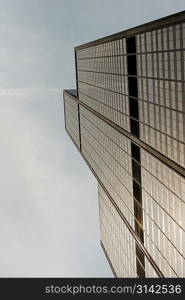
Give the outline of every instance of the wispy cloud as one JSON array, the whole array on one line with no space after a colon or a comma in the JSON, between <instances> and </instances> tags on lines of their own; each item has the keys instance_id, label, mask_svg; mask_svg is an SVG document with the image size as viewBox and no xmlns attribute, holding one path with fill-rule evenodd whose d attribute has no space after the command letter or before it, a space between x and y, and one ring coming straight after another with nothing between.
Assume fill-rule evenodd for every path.
<instances>
[{"instance_id":1,"label":"wispy cloud","mask_svg":"<svg viewBox=\"0 0 185 300\"><path fill-rule=\"evenodd\" d=\"M95 250L95 256L104 260L103 254L99 251L96 184L88 170L79 158L69 139L64 133L63 128L62 111L59 99L60 94L56 90L42 88L30 90L11 89L1 90L0 97L1 108L0 115L1 126L0 131L1 144L0 151L1 168L0 172L1 186L0 234L2 243L0 253L0 276L81 276L89 272L86 266L92 258L92 254L88 253L89 246ZM73 160L77 159L76 165L78 171L74 169L72 174L68 169L70 155ZM105 271L93 267L95 276L106 274ZM81 262L80 254L87 255ZM89 197L89 188L92 192ZM91 216L88 215L91 210ZM93 273L89 273L90 277Z\"/></svg>"}]
</instances>

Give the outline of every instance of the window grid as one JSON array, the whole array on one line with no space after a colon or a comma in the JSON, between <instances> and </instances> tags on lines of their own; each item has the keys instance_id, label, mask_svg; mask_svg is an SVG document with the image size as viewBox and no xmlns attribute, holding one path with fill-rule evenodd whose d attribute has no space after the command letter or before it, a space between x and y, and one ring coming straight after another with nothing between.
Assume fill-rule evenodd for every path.
<instances>
[{"instance_id":1,"label":"window grid","mask_svg":"<svg viewBox=\"0 0 185 300\"><path fill-rule=\"evenodd\" d=\"M129 231L119 215L115 209L112 205L109 199L100 186L98 186L99 209L100 219L100 231L101 239L106 250L112 263L118 277L137 277L136 268L136 252L135 241L133 237ZM147 277L158 277L155 271L145 256L145 265L146 269L145 272Z\"/></svg>"},{"instance_id":2,"label":"window grid","mask_svg":"<svg viewBox=\"0 0 185 300\"><path fill-rule=\"evenodd\" d=\"M160 267L165 276L171 276L169 277L177 276L181 277L185 276L185 245L184 241L185 235L185 224L184 220L185 208L185 204L183 199L185 190L185 181L159 161L142 149L141 154L143 193L144 222L145 244L148 250L154 259L155 260L158 256ZM165 187L169 185L179 197L183 197L180 199L168 189Z\"/></svg>"},{"instance_id":3,"label":"window grid","mask_svg":"<svg viewBox=\"0 0 185 300\"><path fill-rule=\"evenodd\" d=\"M69 96L65 94L64 95L65 114L65 123L67 131L68 131L76 144L80 147L79 126L78 117L78 105L76 101L74 100Z\"/></svg>"},{"instance_id":4,"label":"window grid","mask_svg":"<svg viewBox=\"0 0 185 300\"><path fill-rule=\"evenodd\" d=\"M166 27L158 30L155 30L137 35L137 54L138 76L139 102L140 107L139 111L141 139L165 155L179 164L185 167L185 134L184 130L185 126L185 105L183 100L184 88L184 38L185 24L178 24L178 25Z\"/></svg>"},{"instance_id":5,"label":"window grid","mask_svg":"<svg viewBox=\"0 0 185 300\"><path fill-rule=\"evenodd\" d=\"M127 66L127 52L125 38L100 44L76 51L79 100L126 130L130 132L130 119L134 118L137 114L129 101L130 85L128 90L128 72L132 82L132 77L137 78L139 113L137 119L139 119L140 138L157 150L180 165L185 167L185 103L184 99L185 53L185 24L178 24L173 26L168 26L136 35L136 57L137 73L133 74L134 65L129 57ZM131 141L119 133L86 109L82 107L80 112L82 141L82 152L114 200L133 229L143 230L144 236L144 245L162 272L165 277L185 277L185 203L184 199L185 191L185 180L179 175L150 154L141 149L141 162L133 161L131 155ZM127 233L123 232L124 240L127 245L122 246L121 230L117 224L116 210L112 211L108 204L111 200L105 199L104 193L99 186L99 198L101 209L101 216L103 220L101 226L101 236L108 253L119 277L137 276L137 267L133 258L129 262L128 244L135 256L137 251L135 243L131 244ZM78 145L79 134L76 117L76 106L65 101L66 128ZM133 190L132 181L136 183L142 191L143 207L138 199L133 198ZM145 257L145 267L146 277L157 277L151 265ZM131 162L137 167L141 168L141 181L134 177ZM137 207L143 211L143 221L137 220L134 215L134 208L137 212ZM129 115L131 107L133 109L132 116ZM119 245L115 250L115 244ZM137 97L133 97L134 102Z\"/></svg>"},{"instance_id":6,"label":"window grid","mask_svg":"<svg viewBox=\"0 0 185 300\"><path fill-rule=\"evenodd\" d=\"M128 94L127 73L127 63L125 39L123 39L114 41L91 47L77 51L78 69L78 79L79 99L97 111L100 112L106 117L112 120L112 121L128 131L130 131L129 116Z\"/></svg>"},{"instance_id":7,"label":"window grid","mask_svg":"<svg viewBox=\"0 0 185 300\"><path fill-rule=\"evenodd\" d=\"M128 159L128 154L126 160L124 159L125 155L117 149L119 148L112 143L111 142L111 138L118 132L113 133L114 130L107 127L110 127L101 120L84 109L81 112L82 151L90 163L116 203L132 226L134 229L134 221L138 221L134 217L134 213L133 206L131 206L133 199L131 180L129 180L130 186L126 180L129 175L129 170L130 168L126 162ZM146 166L142 167L142 180L144 180L142 187L143 198L144 203L143 208L144 223L142 228L146 239L146 246L150 245L149 251L154 258L158 255L160 255L159 266L165 261L165 265L164 273L170 270L170 275L178 277L184 272L175 266L172 260L172 254L167 260L165 257L165 253L160 243L158 243L159 236L164 239L166 244L170 247L170 251L175 253L176 260L183 262L184 246L178 244L179 240L174 239L174 230L176 230L176 234L183 235L184 231L181 227L185 225L181 224L179 225L173 220L181 220L183 223L183 217L179 215L180 211L176 209L176 216L172 214L173 210L167 208L164 204L164 200L158 203L155 200L153 193L150 197L150 191L148 191L149 183L153 182L149 176L149 174L146 175ZM149 210L146 204L149 198L155 207L157 212L164 215L163 219L173 225L172 226L173 230L172 234L167 231L167 224L158 226L159 221L153 214L153 210ZM123 169L119 167L119 163L115 161L117 160L120 162L120 157L122 157L122 164L128 168L126 174ZM153 230L149 228L155 228L157 238L153 236ZM103 132L100 132L100 129L110 136L108 139ZM142 158L147 159L147 155L142 153ZM112 159L111 152L113 156L117 153L117 158ZM94 123L94 126L90 125L87 119ZM183 204L184 203L177 198L179 203ZM149 178L147 186L146 184L146 179ZM121 185L119 179L123 180ZM173 190L180 190L179 187ZM121 143L118 139L117 143ZM124 199L123 195L127 196ZM131 155L129 151L129 156Z\"/></svg>"}]
</instances>

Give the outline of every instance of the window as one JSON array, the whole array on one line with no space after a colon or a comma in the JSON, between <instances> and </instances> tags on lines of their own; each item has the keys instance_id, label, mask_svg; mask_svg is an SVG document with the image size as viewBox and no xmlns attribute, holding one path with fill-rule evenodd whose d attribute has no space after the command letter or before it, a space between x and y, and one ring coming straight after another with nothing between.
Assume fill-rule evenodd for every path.
<instances>
[{"instance_id":1,"label":"window","mask_svg":"<svg viewBox=\"0 0 185 300\"><path fill-rule=\"evenodd\" d=\"M136 55L131 55L127 56L128 74L129 75L135 75L137 74L136 61Z\"/></svg>"},{"instance_id":2,"label":"window","mask_svg":"<svg viewBox=\"0 0 185 300\"><path fill-rule=\"evenodd\" d=\"M133 98L129 98L129 102L130 116L136 119L139 119L138 104L138 100L137 100Z\"/></svg>"},{"instance_id":3,"label":"window","mask_svg":"<svg viewBox=\"0 0 185 300\"><path fill-rule=\"evenodd\" d=\"M129 91L129 95L137 98L138 94L137 82L137 78L129 77L128 76Z\"/></svg>"},{"instance_id":4,"label":"window","mask_svg":"<svg viewBox=\"0 0 185 300\"><path fill-rule=\"evenodd\" d=\"M139 183L141 183L141 168L140 166L136 161L132 160L132 168L133 178Z\"/></svg>"},{"instance_id":5,"label":"window","mask_svg":"<svg viewBox=\"0 0 185 300\"><path fill-rule=\"evenodd\" d=\"M131 133L136 136L139 137L139 122L135 120L134 121L131 117L130 120L130 125Z\"/></svg>"},{"instance_id":6,"label":"window","mask_svg":"<svg viewBox=\"0 0 185 300\"><path fill-rule=\"evenodd\" d=\"M134 37L130 37L126 39L127 49L127 53L136 53L136 44L135 35Z\"/></svg>"},{"instance_id":7,"label":"window","mask_svg":"<svg viewBox=\"0 0 185 300\"><path fill-rule=\"evenodd\" d=\"M131 150L132 156L134 159L140 163L140 148L136 145L133 143L131 143Z\"/></svg>"},{"instance_id":8,"label":"window","mask_svg":"<svg viewBox=\"0 0 185 300\"><path fill-rule=\"evenodd\" d=\"M133 195L136 200L140 203L141 203L142 198L142 194L141 187L134 179L133 182Z\"/></svg>"}]
</instances>

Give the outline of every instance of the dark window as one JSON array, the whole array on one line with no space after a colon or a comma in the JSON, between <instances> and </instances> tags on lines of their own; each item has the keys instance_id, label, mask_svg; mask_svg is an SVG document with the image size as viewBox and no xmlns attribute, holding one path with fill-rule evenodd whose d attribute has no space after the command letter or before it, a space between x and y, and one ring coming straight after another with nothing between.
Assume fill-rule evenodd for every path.
<instances>
[{"instance_id":1,"label":"dark window","mask_svg":"<svg viewBox=\"0 0 185 300\"><path fill-rule=\"evenodd\" d=\"M137 268L137 274L139 278L145 278L145 271L138 260L137 258L136 262Z\"/></svg>"},{"instance_id":2,"label":"dark window","mask_svg":"<svg viewBox=\"0 0 185 300\"><path fill-rule=\"evenodd\" d=\"M137 182L133 180L133 195L136 200L140 203L142 202L142 198L141 195L142 197L141 191L141 187Z\"/></svg>"},{"instance_id":3,"label":"dark window","mask_svg":"<svg viewBox=\"0 0 185 300\"><path fill-rule=\"evenodd\" d=\"M142 208L139 203L135 200L134 203L134 214L137 221L136 222L137 226L135 226L140 228L138 229L140 229L138 233L139 233L140 236L140 232L141 232L143 231L141 227L142 225Z\"/></svg>"},{"instance_id":4,"label":"dark window","mask_svg":"<svg viewBox=\"0 0 185 300\"><path fill-rule=\"evenodd\" d=\"M135 200L134 203L134 208L135 224L135 230L137 235L143 244L144 240L143 230L142 228L143 224L142 213L142 208L139 203Z\"/></svg>"},{"instance_id":5,"label":"dark window","mask_svg":"<svg viewBox=\"0 0 185 300\"><path fill-rule=\"evenodd\" d=\"M140 166L136 161L132 160L132 171L133 175L132 173L134 179L140 184L141 184L141 168Z\"/></svg>"},{"instance_id":6,"label":"dark window","mask_svg":"<svg viewBox=\"0 0 185 300\"><path fill-rule=\"evenodd\" d=\"M130 118L130 121L131 133L137 137L139 137L139 125L138 121L134 120Z\"/></svg>"},{"instance_id":7,"label":"dark window","mask_svg":"<svg viewBox=\"0 0 185 300\"><path fill-rule=\"evenodd\" d=\"M143 267L144 267L145 263L144 258L144 254L140 247L136 244L136 254Z\"/></svg>"},{"instance_id":8,"label":"dark window","mask_svg":"<svg viewBox=\"0 0 185 300\"><path fill-rule=\"evenodd\" d=\"M126 41L127 47L127 52L128 54L132 53L136 53L136 41L135 36L131 37L128 37Z\"/></svg>"},{"instance_id":9,"label":"dark window","mask_svg":"<svg viewBox=\"0 0 185 300\"><path fill-rule=\"evenodd\" d=\"M137 75L136 60L136 55L129 55L131 56L127 56L127 61L128 71L128 75Z\"/></svg>"},{"instance_id":10,"label":"dark window","mask_svg":"<svg viewBox=\"0 0 185 300\"><path fill-rule=\"evenodd\" d=\"M131 144L131 152L132 156L136 161L140 162L140 149L136 144L132 143Z\"/></svg>"},{"instance_id":11,"label":"dark window","mask_svg":"<svg viewBox=\"0 0 185 300\"><path fill-rule=\"evenodd\" d=\"M144 255L138 246L136 244L136 259L137 273L139 278L145 278L145 272L144 267L145 269Z\"/></svg>"},{"instance_id":12,"label":"dark window","mask_svg":"<svg viewBox=\"0 0 185 300\"><path fill-rule=\"evenodd\" d=\"M138 102L138 100L133 98L129 98L129 102L130 116L136 119L139 119Z\"/></svg>"},{"instance_id":13,"label":"dark window","mask_svg":"<svg viewBox=\"0 0 185 300\"><path fill-rule=\"evenodd\" d=\"M135 231L138 237L142 244L143 242L144 244L144 238L143 231L139 224L135 222Z\"/></svg>"},{"instance_id":14,"label":"dark window","mask_svg":"<svg viewBox=\"0 0 185 300\"><path fill-rule=\"evenodd\" d=\"M132 96L137 98L138 96L137 80L137 78L133 77L129 77L128 75L129 94L129 96Z\"/></svg>"}]
</instances>

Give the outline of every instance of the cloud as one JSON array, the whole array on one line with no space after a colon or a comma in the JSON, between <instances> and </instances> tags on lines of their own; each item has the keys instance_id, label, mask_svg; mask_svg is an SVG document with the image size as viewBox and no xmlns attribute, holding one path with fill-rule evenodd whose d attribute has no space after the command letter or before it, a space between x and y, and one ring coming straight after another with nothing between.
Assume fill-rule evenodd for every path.
<instances>
[{"instance_id":1,"label":"cloud","mask_svg":"<svg viewBox=\"0 0 185 300\"><path fill-rule=\"evenodd\" d=\"M77 1L69 0L34 0L30 1L20 0L3 0L1 5L0 18L0 38L1 42L0 57L0 68L3 75L0 78L0 86L4 88L28 88L44 86L49 87L73 88L75 84L74 59L74 54L73 47L82 43L138 25L184 9L184 1L166 0L162 1L142 0L138 1L128 0L100 0L88 1L81 0Z\"/></svg>"},{"instance_id":2,"label":"cloud","mask_svg":"<svg viewBox=\"0 0 185 300\"><path fill-rule=\"evenodd\" d=\"M100 249L98 240L99 230L97 207L97 198L96 183L91 174L81 159L64 132L64 128L60 95L57 90L40 88L31 90L10 89L0 90L0 101L1 107L0 116L1 124L0 131L1 145L0 152L1 168L0 172L1 188L0 233L2 243L0 253L0 276L84 276L84 274L91 276L102 276L111 272L104 266L102 270L98 267L94 267L97 258L101 261L105 261ZM70 158L77 160L76 165L70 165ZM89 248L95 252L92 256ZM88 195L91 190L91 196Z\"/></svg>"}]
</instances>

